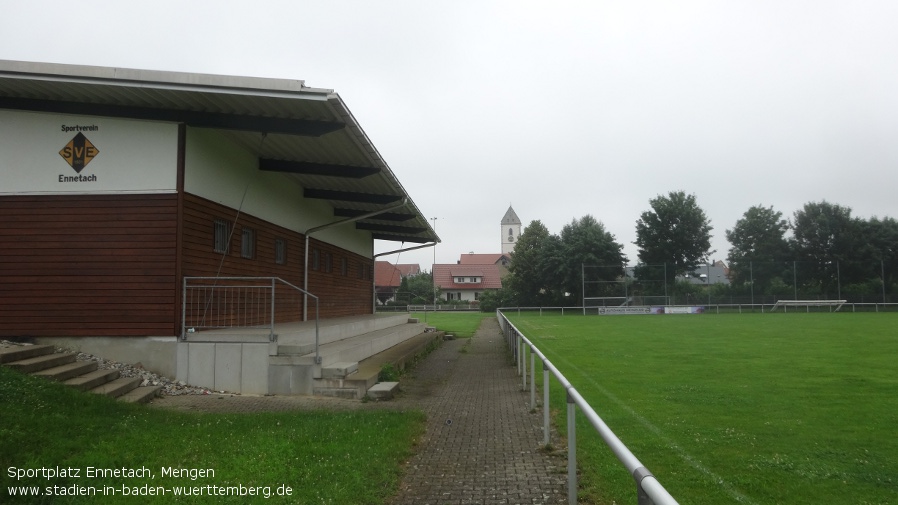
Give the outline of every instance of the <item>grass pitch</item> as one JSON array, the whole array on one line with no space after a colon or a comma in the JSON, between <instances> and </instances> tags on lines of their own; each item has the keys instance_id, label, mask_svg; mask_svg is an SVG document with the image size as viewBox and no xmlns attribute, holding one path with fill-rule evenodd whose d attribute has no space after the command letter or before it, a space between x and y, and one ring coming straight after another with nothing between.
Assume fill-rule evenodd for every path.
<instances>
[{"instance_id":1,"label":"grass pitch","mask_svg":"<svg viewBox=\"0 0 898 505\"><path fill-rule=\"evenodd\" d=\"M545 316L509 314L511 320L564 374L618 436L681 504L745 503L750 504L898 504L898 314L784 314L624 316ZM581 414L576 417L581 502L608 503L636 503L634 482ZM559 409L556 425L564 431L565 404L561 386L552 378L552 409Z\"/></svg>"}]
</instances>

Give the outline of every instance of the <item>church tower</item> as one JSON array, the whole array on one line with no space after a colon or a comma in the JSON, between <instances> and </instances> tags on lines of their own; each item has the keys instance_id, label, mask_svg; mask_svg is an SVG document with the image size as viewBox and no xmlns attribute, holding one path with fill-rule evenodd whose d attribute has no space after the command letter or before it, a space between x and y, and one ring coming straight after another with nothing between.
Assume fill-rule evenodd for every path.
<instances>
[{"instance_id":1,"label":"church tower","mask_svg":"<svg viewBox=\"0 0 898 505\"><path fill-rule=\"evenodd\" d=\"M500 223L501 233L502 254L508 254L512 253L516 243L521 233L521 222L512 207L510 205Z\"/></svg>"}]
</instances>

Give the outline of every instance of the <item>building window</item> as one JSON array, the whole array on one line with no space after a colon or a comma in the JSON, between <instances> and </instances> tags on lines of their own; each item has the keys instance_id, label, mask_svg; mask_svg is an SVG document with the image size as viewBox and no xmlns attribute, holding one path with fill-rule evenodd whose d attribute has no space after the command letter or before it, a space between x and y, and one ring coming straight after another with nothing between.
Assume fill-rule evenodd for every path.
<instances>
[{"instance_id":1,"label":"building window","mask_svg":"<svg viewBox=\"0 0 898 505\"><path fill-rule=\"evenodd\" d=\"M226 253L228 248L229 222L219 219L214 219L214 237L213 250L217 253Z\"/></svg>"},{"instance_id":2,"label":"building window","mask_svg":"<svg viewBox=\"0 0 898 505\"><path fill-rule=\"evenodd\" d=\"M479 300L479 296L481 294L478 292L474 292L474 299L475 301Z\"/></svg>"},{"instance_id":3,"label":"building window","mask_svg":"<svg viewBox=\"0 0 898 505\"><path fill-rule=\"evenodd\" d=\"M325 253L324 271L327 273L331 273L332 269L332 257L331 253Z\"/></svg>"},{"instance_id":4,"label":"building window","mask_svg":"<svg viewBox=\"0 0 898 505\"><path fill-rule=\"evenodd\" d=\"M248 259L253 259L255 256L255 230L248 228L244 228L242 232L241 257Z\"/></svg>"},{"instance_id":5,"label":"building window","mask_svg":"<svg viewBox=\"0 0 898 505\"><path fill-rule=\"evenodd\" d=\"M275 262L278 264L286 264L286 240L282 238L275 238Z\"/></svg>"},{"instance_id":6,"label":"building window","mask_svg":"<svg viewBox=\"0 0 898 505\"><path fill-rule=\"evenodd\" d=\"M346 276L348 276L348 260L344 257L345 258L341 258L341 275L345 277Z\"/></svg>"},{"instance_id":7,"label":"building window","mask_svg":"<svg viewBox=\"0 0 898 505\"><path fill-rule=\"evenodd\" d=\"M311 268L314 272L315 271L319 270L320 266L320 257L319 252L317 249L313 249L312 252L311 264Z\"/></svg>"}]
</instances>

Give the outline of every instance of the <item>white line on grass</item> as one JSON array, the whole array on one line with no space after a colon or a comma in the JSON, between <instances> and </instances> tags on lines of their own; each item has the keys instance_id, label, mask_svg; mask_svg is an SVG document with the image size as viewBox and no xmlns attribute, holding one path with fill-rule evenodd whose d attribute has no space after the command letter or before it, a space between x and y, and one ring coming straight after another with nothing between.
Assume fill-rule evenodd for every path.
<instances>
[{"instance_id":1,"label":"white line on grass","mask_svg":"<svg viewBox=\"0 0 898 505\"><path fill-rule=\"evenodd\" d=\"M756 504L753 500L739 491L731 484L726 481L722 477L703 465L688 453L672 439L665 435L661 429L656 426L595 381L591 376L556 352L550 351L545 354L554 354L553 360L557 359L578 373L596 389L618 406L627 412L643 426L664 441L666 445L672 449L686 462L695 469L709 477L723 488L732 498L741 503Z\"/></svg>"}]
</instances>

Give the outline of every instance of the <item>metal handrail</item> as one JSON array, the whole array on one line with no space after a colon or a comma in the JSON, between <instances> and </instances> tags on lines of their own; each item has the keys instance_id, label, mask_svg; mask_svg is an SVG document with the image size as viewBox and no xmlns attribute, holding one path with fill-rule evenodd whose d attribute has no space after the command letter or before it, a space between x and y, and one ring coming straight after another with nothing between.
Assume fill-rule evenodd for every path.
<instances>
[{"instance_id":1,"label":"metal handrail","mask_svg":"<svg viewBox=\"0 0 898 505\"><path fill-rule=\"evenodd\" d=\"M549 373L555 376L567 393L568 461L568 504L577 504L576 440L575 417L577 405L608 447L633 477L636 484L638 505L678 505L678 503L651 473L613 432L589 404L557 368L551 362L499 309L497 313L497 318L505 334L506 340L517 362L518 371L522 376L522 388L527 389L526 379L527 375L525 353L529 347L531 355L531 370L530 379L531 407L535 407L535 357L538 356L543 365L544 446L549 444Z\"/></svg>"},{"instance_id":2,"label":"metal handrail","mask_svg":"<svg viewBox=\"0 0 898 505\"><path fill-rule=\"evenodd\" d=\"M293 284L278 277L184 277L182 292L182 310L181 319L182 325L181 340L185 340L189 331L187 327L187 305L188 301L187 292L190 281L212 281L212 285L199 284L192 286L208 288L214 290L218 288L241 288L270 289L271 295L270 313L268 325L270 341L276 341L276 336L274 332L275 319L276 285L280 283L294 290L315 300L315 363L321 363L321 358L319 352L319 298L313 294ZM254 282L267 281L266 285L230 284L221 284L220 281L231 281Z\"/></svg>"}]
</instances>

